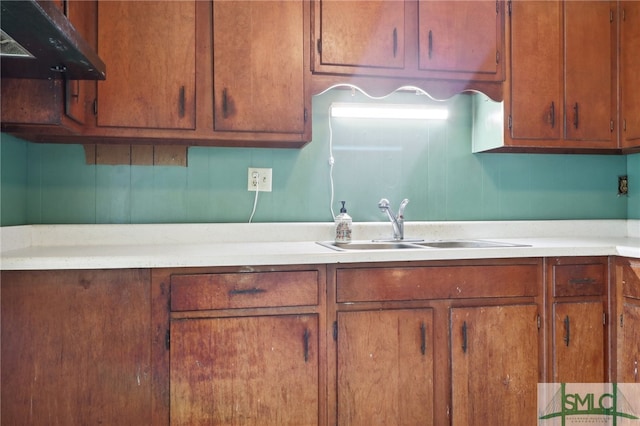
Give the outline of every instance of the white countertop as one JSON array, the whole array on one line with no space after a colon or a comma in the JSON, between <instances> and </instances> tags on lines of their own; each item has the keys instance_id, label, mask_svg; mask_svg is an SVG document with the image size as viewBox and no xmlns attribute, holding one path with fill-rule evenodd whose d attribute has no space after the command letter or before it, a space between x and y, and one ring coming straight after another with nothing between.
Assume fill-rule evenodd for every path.
<instances>
[{"instance_id":1,"label":"white countertop","mask_svg":"<svg viewBox=\"0 0 640 426\"><path fill-rule=\"evenodd\" d=\"M316 241L330 241L333 236L333 223L175 224L125 225L31 225L0 228L0 270L95 269L271 265L466 259L489 258L581 256L615 255L640 258L640 220L569 220L563 221L425 222L409 222L405 224L405 237L428 240L453 239L485 239L502 242L527 245L527 247L473 248L443 249L429 248L419 249L338 251L319 245ZM353 236L359 240L383 239L390 237L391 227L389 223L354 223Z\"/></svg>"}]
</instances>

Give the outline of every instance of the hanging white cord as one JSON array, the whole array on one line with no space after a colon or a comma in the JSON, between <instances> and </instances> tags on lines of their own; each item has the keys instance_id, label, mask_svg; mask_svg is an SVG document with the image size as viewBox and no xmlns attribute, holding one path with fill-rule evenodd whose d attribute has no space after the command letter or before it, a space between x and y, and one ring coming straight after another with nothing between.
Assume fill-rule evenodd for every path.
<instances>
[{"instance_id":1,"label":"hanging white cord","mask_svg":"<svg viewBox=\"0 0 640 426\"><path fill-rule=\"evenodd\" d=\"M400 91L414 91L423 95L425 95L434 101L443 102L447 100L441 99L437 99L432 96L427 92L420 88L415 86L403 86L399 87L386 95L376 97L369 94L357 86L352 84L346 83L341 83L333 85L321 92L313 96L319 96L335 88L349 88L353 90L359 92L368 98L374 100L381 100L385 99L390 96L395 92Z\"/></svg>"},{"instance_id":2,"label":"hanging white cord","mask_svg":"<svg viewBox=\"0 0 640 426\"><path fill-rule=\"evenodd\" d=\"M260 178L259 173L256 179L256 188L254 202L252 211L248 222L251 223L253 218L256 211L256 210L258 199L259 190Z\"/></svg>"},{"instance_id":3,"label":"hanging white cord","mask_svg":"<svg viewBox=\"0 0 640 426\"><path fill-rule=\"evenodd\" d=\"M330 105L328 114L329 126L329 162L330 170L329 168L330 186L330 209L333 220L335 221L335 216L333 208L334 198L334 188L333 171L335 160L333 154L333 138L331 120L332 120L331 113L331 107Z\"/></svg>"},{"instance_id":4,"label":"hanging white cord","mask_svg":"<svg viewBox=\"0 0 640 426\"><path fill-rule=\"evenodd\" d=\"M390 96L395 92L404 90L409 91L414 91L417 93L428 96L431 100L441 102L445 100L434 99L429 93L418 87L414 86L403 86L398 88L386 95L377 97L370 95L356 85L345 83L342 83L333 85L314 96L321 95L335 88L349 88L353 91L358 91L368 98L374 100L383 100ZM335 161L333 154L333 140L331 109L330 105L328 110L329 130L329 164L330 168L329 172L330 182L330 209L333 220L335 220L335 215L333 207L334 199L334 187L333 172ZM257 200L257 193L256 191L256 202ZM254 212L255 210L255 203L254 205Z\"/></svg>"}]
</instances>

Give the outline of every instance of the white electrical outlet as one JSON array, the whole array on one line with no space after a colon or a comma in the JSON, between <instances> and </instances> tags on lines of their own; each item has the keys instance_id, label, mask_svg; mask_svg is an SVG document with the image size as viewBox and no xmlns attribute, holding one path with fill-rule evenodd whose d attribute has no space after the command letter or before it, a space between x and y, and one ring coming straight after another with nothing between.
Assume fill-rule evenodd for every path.
<instances>
[{"instance_id":1,"label":"white electrical outlet","mask_svg":"<svg viewBox=\"0 0 640 426\"><path fill-rule=\"evenodd\" d=\"M248 191L271 192L272 190L272 168L248 168Z\"/></svg>"}]
</instances>

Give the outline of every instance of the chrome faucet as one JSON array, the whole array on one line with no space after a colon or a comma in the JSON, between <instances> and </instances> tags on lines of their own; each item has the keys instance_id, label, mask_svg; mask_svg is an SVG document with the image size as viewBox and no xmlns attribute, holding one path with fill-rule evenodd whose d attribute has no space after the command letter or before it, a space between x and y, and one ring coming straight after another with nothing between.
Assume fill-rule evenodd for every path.
<instances>
[{"instance_id":1,"label":"chrome faucet","mask_svg":"<svg viewBox=\"0 0 640 426\"><path fill-rule=\"evenodd\" d=\"M390 208L388 199L383 198L379 201L378 206L382 212L386 213L392 225L393 229L393 240L404 240L404 210L409 201L408 199L404 199L401 203L396 216L394 215Z\"/></svg>"}]
</instances>

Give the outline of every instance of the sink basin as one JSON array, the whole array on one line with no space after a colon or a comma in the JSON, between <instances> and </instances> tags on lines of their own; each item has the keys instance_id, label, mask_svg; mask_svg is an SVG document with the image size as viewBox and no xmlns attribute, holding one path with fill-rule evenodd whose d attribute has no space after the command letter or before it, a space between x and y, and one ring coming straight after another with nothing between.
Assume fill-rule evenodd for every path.
<instances>
[{"instance_id":1,"label":"sink basin","mask_svg":"<svg viewBox=\"0 0 640 426\"><path fill-rule=\"evenodd\" d=\"M363 242L340 243L332 242L317 242L321 245L339 251L362 250L385 250L408 249L419 249L422 247L402 242L383 242L365 241Z\"/></svg>"},{"instance_id":2,"label":"sink basin","mask_svg":"<svg viewBox=\"0 0 640 426\"><path fill-rule=\"evenodd\" d=\"M444 249L467 248L493 248L516 247L522 247L527 245L498 242L486 240L448 240L426 241L415 241L357 241L349 243L337 243L332 241L322 242L318 242L318 244L337 251L366 250L386 250L409 249Z\"/></svg>"},{"instance_id":3,"label":"sink basin","mask_svg":"<svg viewBox=\"0 0 640 426\"><path fill-rule=\"evenodd\" d=\"M416 245L433 248L487 248L510 247L522 247L523 245L483 240L444 240L440 241L427 241L414 244Z\"/></svg>"}]
</instances>

